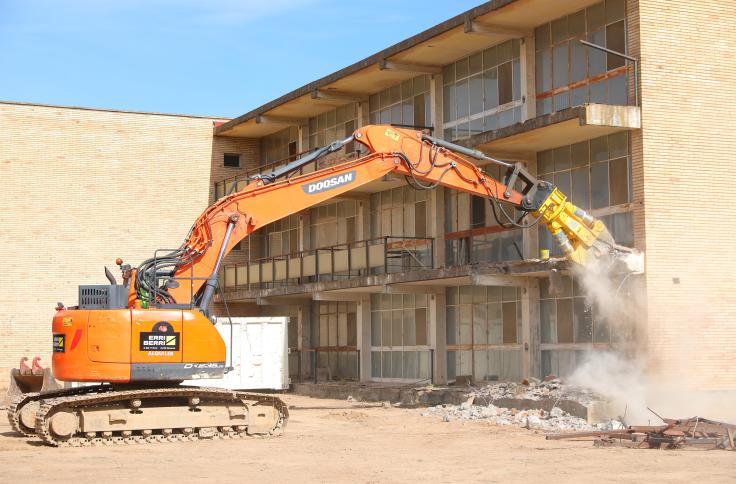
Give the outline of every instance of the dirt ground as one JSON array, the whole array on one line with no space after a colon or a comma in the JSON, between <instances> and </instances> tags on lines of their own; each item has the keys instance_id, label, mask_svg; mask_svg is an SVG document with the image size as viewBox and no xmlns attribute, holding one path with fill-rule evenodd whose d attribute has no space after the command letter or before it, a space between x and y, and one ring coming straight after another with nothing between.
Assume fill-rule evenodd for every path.
<instances>
[{"instance_id":1,"label":"dirt ground","mask_svg":"<svg viewBox=\"0 0 736 484\"><path fill-rule=\"evenodd\" d=\"M421 409L384 408L379 405L285 395L285 399L290 406L291 418L283 436L271 439L226 440L82 448L51 448L13 434L4 418L0 425L0 482L98 482L141 481L158 482L208 480L228 482L254 481L277 482L404 482L408 481L473 482L696 482L733 482L736 478L736 451L679 451L594 448L591 442L546 441L541 433L521 429L497 427L478 421L463 422L459 421L443 422L439 417L421 417Z\"/></svg>"}]
</instances>

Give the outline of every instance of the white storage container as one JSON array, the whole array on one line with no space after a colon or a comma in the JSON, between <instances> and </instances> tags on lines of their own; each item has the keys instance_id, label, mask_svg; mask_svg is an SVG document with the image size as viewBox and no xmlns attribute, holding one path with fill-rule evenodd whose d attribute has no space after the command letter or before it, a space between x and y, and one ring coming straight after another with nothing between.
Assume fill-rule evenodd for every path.
<instances>
[{"instance_id":1,"label":"white storage container","mask_svg":"<svg viewBox=\"0 0 736 484\"><path fill-rule=\"evenodd\" d=\"M186 380L183 384L214 387L236 390L280 390L287 389L289 385L288 356L288 317L217 317L216 326L227 347L226 366L231 365L235 368L221 379ZM230 320L232 320L232 348L230 333L231 329Z\"/></svg>"}]
</instances>

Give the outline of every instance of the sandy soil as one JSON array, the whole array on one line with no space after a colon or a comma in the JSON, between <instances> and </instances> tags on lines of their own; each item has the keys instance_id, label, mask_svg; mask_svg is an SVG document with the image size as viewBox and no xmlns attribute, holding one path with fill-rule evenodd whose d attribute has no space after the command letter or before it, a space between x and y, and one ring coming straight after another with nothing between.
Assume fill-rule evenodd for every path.
<instances>
[{"instance_id":1,"label":"sandy soil","mask_svg":"<svg viewBox=\"0 0 736 484\"><path fill-rule=\"evenodd\" d=\"M438 417L421 417L421 409L383 408L377 405L286 395L285 399L291 407L291 418L283 436L272 439L255 439L82 448L53 448L13 435L4 419L0 426L0 482L44 482L59 481L94 482L145 481L154 482L212 480L216 481L319 482L353 481L362 482L436 481L445 482L634 482L734 482L736 474L736 452L718 451L678 451L593 448L592 442L546 441L542 434L520 429L495 427L483 422L442 422Z\"/></svg>"}]
</instances>

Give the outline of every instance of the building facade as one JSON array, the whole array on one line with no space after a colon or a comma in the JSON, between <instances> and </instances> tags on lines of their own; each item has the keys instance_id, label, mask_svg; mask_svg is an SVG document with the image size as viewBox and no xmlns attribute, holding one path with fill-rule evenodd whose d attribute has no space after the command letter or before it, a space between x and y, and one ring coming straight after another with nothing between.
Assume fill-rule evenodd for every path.
<instances>
[{"instance_id":1,"label":"building facade","mask_svg":"<svg viewBox=\"0 0 736 484\"><path fill-rule=\"evenodd\" d=\"M734 94L736 5L714 0L685 3L656 0L492 0L231 120L0 104L0 171L10 183L11 202L3 212L5 256L1 296L12 322L3 326L1 367L14 365L18 354L48 352L50 311L57 300L75 301L77 284L101 280L101 266L122 255L135 264L163 245L177 246L204 205L246 185L249 176L285 164L373 122L416 128L507 161L525 163L531 173L556 185L576 203L604 221L619 243L646 251L646 273L616 282L632 302L630 310L611 313L591 302L543 228L506 229L498 223L488 201L449 189L415 190L392 176L269 225L239 244L226 260L221 276L230 315L289 315L290 370L293 382L326 379L371 382L448 382L460 376L487 381L570 374L592 353L616 350L640 359L655 374L703 389L736 390L736 303L732 238L723 230L728 214L724 201L734 190L726 174L735 167L728 155L736 149L736 136L729 135L726 100ZM353 142L339 153L302 168L306 172L362 153ZM173 212L143 201L156 197L177 206ZM484 170L500 178L498 167L483 165ZM33 245L42 257L27 262ZM540 260L541 250L551 250L551 260ZM225 302L217 298L217 311L225 315ZM171 189L161 198L161 185Z\"/></svg>"},{"instance_id":2,"label":"building facade","mask_svg":"<svg viewBox=\"0 0 736 484\"><path fill-rule=\"evenodd\" d=\"M590 354L617 349L659 375L706 389L736 389L733 352L736 347L735 298L729 294L734 272L727 255L734 242L719 231L720 210L704 210L702 192L693 193L695 173L726 173L735 166L724 153L734 146L710 120L726 108L719 93L734 90L727 78L735 63L728 49L736 39L727 24L736 19L736 9L726 2L708 1L689 4L644 0L494 1L473 9L215 128L215 136L261 139L262 170L290 161L367 123L386 123L417 128L510 162L522 161L539 178L553 182L577 204L604 221L619 243L646 251L646 274L617 281L632 307L613 312L592 303L566 263L553 259L560 254L545 229L506 229L499 226L486 200L450 190L417 191L393 178L292 216L261 231L229 259L221 277L230 303L245 313L286 314L293 317L290 336L292 379L310 382L314 377L378 382L449 381L461 375L484 381L571 374ZM213 199L228 192L248 174L233 169L233 175L213 180ZM707 186L732 193L720 176L709 176ZM542 249L551 250L553 261L538 260ZM549 274L558 271L564 276L551 286ZM357 156L353 144L341 156ZM486 171L501 177L497 167L485 166ZM609 50L595 49L582 40Z\"/></svg>"}]
</instances>

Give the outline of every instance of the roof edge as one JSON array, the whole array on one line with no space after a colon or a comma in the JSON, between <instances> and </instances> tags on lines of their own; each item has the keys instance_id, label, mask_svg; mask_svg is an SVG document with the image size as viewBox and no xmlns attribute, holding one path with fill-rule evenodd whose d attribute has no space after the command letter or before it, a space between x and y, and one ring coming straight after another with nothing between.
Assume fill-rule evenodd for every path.
<instances>
[{"instance_id":1,"label":"roof edge","mask_svg":"<svg viewBox=\"0 0 736 484\"><path fill-rule=\"evenodd\" d=\"M302 96L361 70L386 58L413 47L434 37L464 24L466 18L474 18L494 11L513 3L519 0L491 0L491 1L470 9L393 45L342 69L334 72L300 87L260 106L219 126L215 130L215 134L220 134L236 126L287 102Z\"/></svg>"},{"instance_id":2,"label":"roof edge","mask_svg":"<svg viewBox=\"0 0 736 484\"><path fill-rule=\"evenodd\" d=\"M194 115L186 114L153 112L115 109L107 108L101 108L51 104L16 101L0 100L0 105L9 105L30 106L65 109L92 111L117 113L130 114L150 115L157 116L179 117L217 120L229 120L232 118L217 116Z\"/></svg>"}]
</instances>

